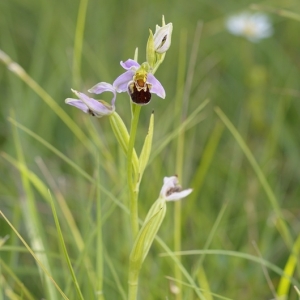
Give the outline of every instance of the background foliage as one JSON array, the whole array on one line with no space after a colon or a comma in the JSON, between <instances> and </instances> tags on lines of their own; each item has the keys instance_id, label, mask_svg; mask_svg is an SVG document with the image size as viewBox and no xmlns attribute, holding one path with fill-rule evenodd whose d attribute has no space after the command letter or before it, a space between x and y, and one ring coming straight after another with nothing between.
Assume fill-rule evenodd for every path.
<instances>
[{"instance_id":1,"label":"background foliage","mask_svg":"<svg viewBox=\"0 0 300 300\"><path fill-rule=\"evenodd\" d=\"M41 86L84 132L88 138L83 144L58 116L35 91L6 68L5 64L0 64L0 145L2 155L0 173L0 209L27 242L38 236L44 241L47 256L54 279L71 300L76 297L58 239L48 194L43 194L28 179L29 170L48 188L55 199L64 239L77 276L86 299L95 299L93 284L94 273L89 272L87 260L94 266L100 246L96 243L97 227L97 203L101 198L104 259L104 292L107 299L123 298L118 282L126 291L128 255L130 251L130 240L128 215L103 190L98 198L96 185L47 147L24 131L16 128L10 120L14 120L32 131L70 159L91 177L99 176L98 180L105 189L113 194L119 202L127 206L126 175L126 160L121 152L111 131L108 118L94 119L64 104L64 99L71 96L70 87L84 91L101 81L112 82L122 71L119 62L132 57L135 48L139 46L139 62L144 61L148 30L161 22L161 14L174 26L171 47L163 64L156 75L165 87L167 95L165 101L153 96L151 103L142 109L136 145L139 153L147 130L151 111L155 110L155 125L153 155L141 185L139 208L142 219L158 195L164 176L182 173L180 180L184 187L194 187L194 193L182 202L182 250L203 250L210 237L209 249L240 252L262 257L282 270L292 252L278 229L278 219L255 172L237 142L213 108L219 107L238 130L260 166L275 196L293 240L297 238L300 227L299 218L300 142L299 119L300 107L299 72L299 21L282 15L278 11L269 14L274 26L274 36L258 43L252 43L242 38L230 35L225 29L224 21L229 15L251 8L251 1L212 1L200 0L182 1L114 1L92 0L88 2L84 35L80 79L77 83L73 67L73 53L79 1L5 0L0 2L0 48L25 69L28 74ZM268 268L269 283L262 264L234 256L208 253L201 263L211 291L231 299L273 299L272 288L277 289L281 275ZM36 263L4 219L0 217L0 237L10 236L0 250L1 259L0 278L1 295L0 299L25 299L15 277L23 283L34 299L51 298L46 292ZM154 244L142 269L140 287L140 299L173 299L169 281L165 276L174 277L174 262L168 257L158 257L162 250L158 244ZM178 170L177 139L179 125L206 99L211 100L185 132L184 141L183 171ZM159 235L172 250L173 244L173 208L171 203ZM260 8L269 7L300 13L298 0L284 1L263 1ZM120 94L117 100L117 111L129 127L130 121L130 110L128 95ZM192 274L200 255L182 256L183 265ZM13 166L9 156L27 165L23 174ZM79 229L85 250L80 249L74 238L75 227ZM62 203L67 203L75 223L70 225ZM214 232L213 227L225 204L226 209ZM184 294L191 299L195 296L184 286ZM291 288L289 299L297 299L296 292ZM293 283L297 285L300 280L296 270ZM204 288L201 277L198 273L199 285ZM20 296L13 298L9 292Z\"/></svg>"}]
</instances>

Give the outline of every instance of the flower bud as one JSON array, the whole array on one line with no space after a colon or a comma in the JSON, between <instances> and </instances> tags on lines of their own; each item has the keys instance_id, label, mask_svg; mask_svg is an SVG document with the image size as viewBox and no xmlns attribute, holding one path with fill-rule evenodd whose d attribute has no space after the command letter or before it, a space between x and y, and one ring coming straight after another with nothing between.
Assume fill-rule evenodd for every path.
<instances>
[{"instance_id":1,"label":"flower bud","mask_svg":"<svg viewBox=\"0 0 300 300\"><path fill-rule=\"evenodd\" d=\"M154 37L154 48L156 52L161 54L166 52L169 48L171 44L171 38L173 27L172 23L168 23L168 24L161 27L157 25L156 24L156 29L153 39Z\"/></svg>"}]
</instances>

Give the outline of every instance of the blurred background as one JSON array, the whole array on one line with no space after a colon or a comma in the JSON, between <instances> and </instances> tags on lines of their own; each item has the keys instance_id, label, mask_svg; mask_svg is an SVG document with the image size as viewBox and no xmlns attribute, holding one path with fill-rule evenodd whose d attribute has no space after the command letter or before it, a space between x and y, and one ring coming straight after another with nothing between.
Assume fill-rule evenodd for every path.
<instances>
[{"instance_id":1,"label":"blurred background","mask_svg":"<svg viewBox=\"0 0 300 300\"><path fill-rule=\"evenodd\" d=\"M50 259L55 280L64 288L67 282L50 205L34 185L30 188L10 158L26 163L27 168L55 194L64 198L88 247L85 253L93 262L97 256L91 235L96 213L95 186L56 153L32 136L14 125L16 121L62 153L92 177L98 170L101 184L121 202L127 206L126 173L126 159L119 147L111 130L108 118L95 119L64 103L65 98L72 97L71 88L84 92L100 81L113 82L123 71L119 63L133 57L135 48L139 48L139 63L145 61L145 49L150 27L153 32L164 14L166 23L173 22L172 45L156 75L164 87L167 95L164 101L153 94L150 104L142 108L135 149L140 152L148 127L151 111L155 111L155 127L151 161L145 173L140 189L139 212L142 219L159 194L164 176L181 175L179 179L184 187L194 187L194 193L182 202L182 250L203 249L221 210L227 206L209 245L209 249L236 251L261 257L283 270L291 252L278 228L278 218L256 174L237 141L215 112L218 106L237 129L257 161L271 188L293 240L297 239L299 230L300 132L299 128L300 100L299 76L300 72L299 47L300 1L224 1L190 0L116 1L90 0L87 5L81 64L78 72L74 71L74 48L77 19L80 1L0 0L0 48L24 69L48 96L42 97L32 86L12 72L0 61L0 165L0 209L25 239L30 240L27 211L24 204L30 191ZM281 275L268 268L269 283L261 264L234 256L206 255L202 263L211 291L231 299L274 299L272 288L277 289ZM108 258L104 258L104 290L107 299L118 299L119 295L109 263L113 265L125 290L127 279L127 261L130 250L130 240L128 215L105 194L101 194L103 223L103 244ZM0 237L10 236L0 254L1 259L5 264L0 272L3 287L14 289L12 273L27 287L35 299L46 297L36 264L3 218L0 218ZM155 243L143 266L140 283L140 299L175 299L166 276L174 277L173 262L169 258L158 256L163 250ZM245 11L266 13L273 27L272 36L253 43L242 36L236 36L227 31L225 24L227 17ZM178 128L207 98L208 103L185 129L183 143L183 168L178 170ZM169 204L167 215L159 234L166 244L173 249L173 204ZM118 94L116 110L129 128L131 115L128 94ZM59 211L62 229L71 258L77 261L79 255L65 220L64 214ZM58 112L65 111L85 134L87 141L79 140ZM85 284L85 273L78 268L86 299L96 299L92 292L91 283ZM181 257L184 265L191 274L200 255ZM182 288L189 299L194 299L187 286ZM296 270L292 276L296 285L300 280ZM288 299L298 299L292 287ZM47 104L46 97L51 97L57 106ZM295 13L292 17L284 14L281 9ZM103 94L103 99L109 101L112 96Z\"/></svg>"}]
</instances>

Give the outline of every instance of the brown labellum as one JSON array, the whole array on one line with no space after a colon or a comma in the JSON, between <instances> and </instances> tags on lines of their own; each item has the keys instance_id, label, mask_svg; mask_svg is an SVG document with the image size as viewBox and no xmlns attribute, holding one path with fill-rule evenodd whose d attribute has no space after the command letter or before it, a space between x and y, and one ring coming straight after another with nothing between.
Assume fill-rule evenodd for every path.
<instances>
[{"instance_id":1,"label":"brown labellum","mask_svg":"<svg viewBox=\"0 0 300 300\"><path fill-rule=\"evenodd\" d=\"M129 93L133 102L139 105L145 105L149 103L151 99L151 94L149 90L149 86L146 84L144 88L140 89L137 88L135 83L133 83L128 86Z\"/></svg>"}]
</instances>

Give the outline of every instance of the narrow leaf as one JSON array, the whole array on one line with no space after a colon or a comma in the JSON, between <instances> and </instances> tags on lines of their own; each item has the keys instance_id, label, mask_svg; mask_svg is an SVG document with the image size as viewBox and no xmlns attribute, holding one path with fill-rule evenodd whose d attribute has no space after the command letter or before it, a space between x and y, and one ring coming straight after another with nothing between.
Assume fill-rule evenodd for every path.
<instances>
[{"instance_id":1,"label":"narrow leaf","mask_svg":"<svg viewBox=\"0 0 300 300\"><path fill-rule=\"evenodd\" d=\"M126 155L127 155L128 148L129 142L129 135L126 127L123 121L119 115L115 112L114 113L110 115L109 119L111 124L112 129L117 140ZM139 164L137 155L135 149L133 149L132 162L134 169L135 173L138 169Z\"/></svg>"},{"instance_id":2,"label":"narrow leaf","mask_svg":"<svg viewBox=\"0 0 300 300\"><path fill-rule=\"evenodd\" d=\"M80 299L84 299L82 294L76 277L70 260L67 250L64 240L63 235L61 229L56 211L54 202L51 196L50 191L49 193L50 197L50 201L52 212L54 219L57 231L59 238L60 243L62 247L63 251L67 264L69 268L70 273L77 292Z\"/></svg>"},{"instance_id":3,"label":"narrow leaf","mask_svg":"<svg viewBox=\"0 0 300 300\"><path fill-rule=\"evenodd\" d=\"M149 127L147 135L145 139L144 143L139 159L139 184L140 182L142 177L145 169L148 163L151 151L152 145L153 134L154 126L154 112L152 112L150 119Z\"/></svg>"}]
</instances>

